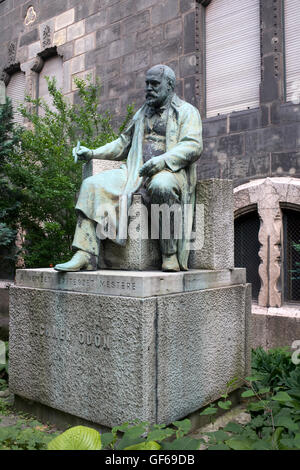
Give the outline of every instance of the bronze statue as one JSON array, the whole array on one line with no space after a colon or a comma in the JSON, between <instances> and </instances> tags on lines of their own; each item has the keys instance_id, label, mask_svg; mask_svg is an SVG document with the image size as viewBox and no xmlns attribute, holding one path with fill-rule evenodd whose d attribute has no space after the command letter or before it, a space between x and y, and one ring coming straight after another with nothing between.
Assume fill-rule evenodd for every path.
<instances>
[{"instance_id":1,"label":"bronze statue","mask_svg":"<svg viewBox=\"0 0 300 470\"><path fill-rule=\"evenodd\" d=\"M54 266L57 271L96 270L98 261L99 247L96 232L103 224L103 215L99 209L104 205L111 208L118 215L115 219L116 243L123 244L124 240L120 236L127 221L127 210L130 206L133 194L137 192L142 193L144 204L195 205L196 163L202 151L202 125L199 112L194 106L178 98L175 92L176 79L173 70L163 65L158 65L151 68L146 75L146 102L137 112L122 135L116 140L94 150L81 146L73 150L73 154L82 160L88 161L92 159L126 160L126 164L122 165L120 169L109 170L85 179L82 184L76 208L78 219L73 245L77 251L69 262ZM176 239L173 235L168 239L160 238L160 246L162 257L162 271L175 272L188 269L188 236L186 232L181 239ZM120 203L126 199L126 204Z\"/></svg>"}]
</instances>

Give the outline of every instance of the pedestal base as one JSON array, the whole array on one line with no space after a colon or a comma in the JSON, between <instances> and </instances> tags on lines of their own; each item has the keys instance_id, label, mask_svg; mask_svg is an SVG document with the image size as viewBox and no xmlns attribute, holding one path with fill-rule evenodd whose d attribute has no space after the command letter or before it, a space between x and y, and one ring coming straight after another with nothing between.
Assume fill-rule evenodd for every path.
<instances>
[{"instance_id":1,"label":"pedestal base","mask_svg":"<svg viewBox=\"0 0 300 470\"><path fill-rule=\"evenodd\" d=\"M236 377L242 377L249 373L250 355L250 340L248 336L251 308L251 287L245 283L245 269L218 271L190 271L186 273L136 272L101 271L92 273L58 273L53 270L22 270L17 273L16 286L10 289L10 390L17 395L89 421L108 427L137 419L154 423L168 423L182 418L219 397L225 391L227 382Z\"/></svg>"}]
</instances>

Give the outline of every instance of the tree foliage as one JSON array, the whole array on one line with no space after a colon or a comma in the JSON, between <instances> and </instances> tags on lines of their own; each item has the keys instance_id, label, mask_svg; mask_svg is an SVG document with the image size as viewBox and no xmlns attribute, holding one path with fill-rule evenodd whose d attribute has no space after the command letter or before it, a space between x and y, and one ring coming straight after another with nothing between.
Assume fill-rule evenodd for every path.
<instances>
[{"instance_id":1,"label":"tree foliage","mask_svg":"<svg viewBox=\"0 0 300 470\"><path fill-rule=\"evenodd\" d=\"M21 112L29 125L21 131L19 146L10 156L5 165L5 170L19 200L20 208L18 215L18 224L22 228L23 238L22 256L26 267L47 267L66 260L70 257L72 241L76 223L75 204L82 179L82 166L73 162L72 150L78 140L87 147L96 148L113 140L119 135L112 128L112 117L109 112L99 110L99 100L101 88L98 78L94 85L91 80L76 80L78 91L76 103L72 105L57 87L55 79L46 78L50 95L52 99L51 106L41 99L35 100L27 96L25 103L21 108ZM132 115L133 107L128 107L127 117L118 132L119 134Z\"/></svg>"},{"instance_id":2,"label":"tree foliage","mask_svg":"<svg viewBox=\"0 0 300 470\"><path fill-rule=\"evenodd\" d=\"M12 273L15 259L14 241L16 237L17 219L19 204L17 195L6 173L6 165L18 143L18 132L13 123L13 110L11 102L7 97L5 104L0 105L0 192L1 196L0 201L0 255L2 270L6 270L6 275Z\"/></svg>"}]
</instances>

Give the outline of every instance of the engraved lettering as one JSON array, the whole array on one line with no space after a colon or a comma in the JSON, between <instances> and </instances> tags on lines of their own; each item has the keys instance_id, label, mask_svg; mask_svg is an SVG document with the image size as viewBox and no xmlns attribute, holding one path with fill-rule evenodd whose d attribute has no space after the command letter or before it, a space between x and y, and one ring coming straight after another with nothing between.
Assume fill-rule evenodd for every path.
<instances>
[{"instance_id":1,"label":"engraved lettering","mask_svg":"<svg viewBox=\"0 0 300 470\"><path fill-rule=\"evenodd\" d=\"M104 335L103 340L104 338L104 345L103 343L104 349L110 350L108 349L110 349L109 342L109 337L108 335Z\"/></svg>"},{"instance_id":2,"label":"engraved lettering","mask_svg":"<svg viewBox=\"0 0 300 470\"><path fill-rule=\"evenodd\" d=\"M95 345L96 347L100 347L101 343L101 339L100 335L95 335Z\"/></svg>"},{"instance_id":3,"label":"engraved lettering","mask_svg":"<svg viewBox=\"0 0 300 470\"><path fill-rule=\"evenodd\" d=\"M79 340L80 344L84 344L84 333L80 332L82 333L79 333Z\"/></svg>"}]
</instances>

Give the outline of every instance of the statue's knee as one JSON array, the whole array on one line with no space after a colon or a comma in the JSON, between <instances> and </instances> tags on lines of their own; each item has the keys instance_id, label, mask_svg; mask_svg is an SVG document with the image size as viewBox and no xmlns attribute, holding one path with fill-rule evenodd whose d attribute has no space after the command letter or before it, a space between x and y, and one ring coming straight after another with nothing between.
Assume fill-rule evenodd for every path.
<instances>
[{"instance_id":1,"label":"statue's knee","mask_svg":"<svg viewBox=\"0 0 300 470\"><path fill-rule=\"evenodd\" d=\"M172 189L173 183L173 175L169 172L165 171L161 171L152 177L149 187L150 192L155 193L165 193Z\"/></svg>"}]
</instances>

